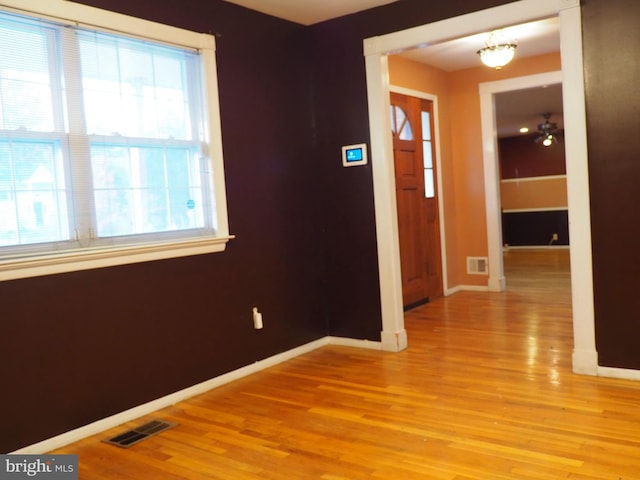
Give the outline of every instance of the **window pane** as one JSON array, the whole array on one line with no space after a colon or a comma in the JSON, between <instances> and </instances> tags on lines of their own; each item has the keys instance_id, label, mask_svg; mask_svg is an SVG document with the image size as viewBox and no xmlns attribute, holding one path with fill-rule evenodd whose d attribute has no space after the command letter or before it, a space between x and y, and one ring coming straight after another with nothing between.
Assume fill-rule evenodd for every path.
<instances>
[{"instance_id":1,"label":"window pane","mask_svg":"<svg viewBox=\"0 0 640 480\"><path fill-rule=\"evenodd\" d=\"M394 105L390 105L390 111L391 125L392 133L397 133L397 129L395 111L396 107Z\"/></svg>"},{"instance_id":2,"label":"window pane","mask_svg":"<svg viewBox=\"0 0 640 480\"><path fill-rule=\"evenodd\" d=\"M177 147L116 146L103 144L94 144L91 149L98 237L106 237L180 230L204 227L204 214L203 193L200 183L199 158L193 149Z\"/></svg>"},{"instance_id":3,"label":"window pane","mask_svg":"<svg viewBox=\"0 0 640 480\"><path fill-rule=\"evenodd\" d=\"M81 6L68 13L79 16L58 21L46 14L40 18L0 10L0 254L29 259L23 264L36 265L50 254L67 249L75 269L80 258L86 259L83 249L103 248L116 264L130 262L111 247L158 241L164 245L158 256L195 251L184 247L183 240L204 239L197 244L216 251L225 243L217 241L229 233L223 221L224 232L216 232L217 214L227 217L223 193L215 196L213 174L222 174L222 162L212 163L204 152L222 150L215 98L207 99L206 90L215 94L216 68L202 68L215 65L214 38L157 24L148 33L145 23L130 17L119 24L124 34L87 31L78 25L96 25L96 29L111 28L90 9ZM133 257L137 262L147 257L136 247ZM34 11L48 2L32 2ZM135 36L149 33L151 37L145 41ZM209 125L206 113L213 115Z\"/></svg>"},{"instance_id":4,"label":"window pane","mask_svg":"<svg viewBox=\"0 0 640 480\"><path fill-rule=\"evenodd\" d=\"M142 138L197 140L193 138L189 96L197 93L195 87L191 93L187 72L197 68L197 54L176 49L94 32L82 32L80 38L85 113L88 134L117 135Z\"/></svg>"},{"instance_id":5,"label":"window pane","mask_svg":"<svg viewBox=\"0 0 640 480\"><path fill-rule=\"evenodd\" d=\"M171 149L166 151L166 157L168 177L168 191L170 218L172 229L191 228L204 225L203 189L199 181L199 169L195 152L184 149Z\"/></svg>"},{"instance_id":6,"label":"window pane","mask_svg":"<svg viewBox=\"0 0 640 480\"><path fill-rule=\"evenodd\" d=\"M435 196L434 174L433 169L424 169L425 191L425 198L434 198Z\"/></svg>"},{"instance_id":7,"label":"window pane","mask_svg":"<svg viewBox=\"0 0 640 480\"><path fill-rule=\"evenodd\" d=\"M423 141L423 158L424 168L433 168L432 150L432 146L430 141Z\"/></svg>"},{"instance_id":8,"label":"window pane","mask_svg":"<svg viewBox=\"0 0 640 480\"><path fill-rule=\"evenodd\" d=\"M54 130L50 66L49 57L52 53L48 41L48 36L54 36L53 30L38 26L37 21L28 21L12 15L0 15L0 129L13 130L46 131L50 132Z\"/></svg>"},{"instance_id":9,"label":"window pane","mask_svg":"<svg viewBox=\"0 0 640 480\"><path fill-rule=\"evenodd\" d=\"M430 116L430 112L426 111L423 111L421 115L423 140L431 140L431 131Z\"/></svg>"},{"instance_id":10,"label":"window pane","mask_svg":"<svg viewBox=\"0 0 640 480\"><path fill-rule=\"evenodd\" d=\"M394 106L394 113L393 111L394 117L394 121L396 128L396 129L400 129L402 125L406 119L406 116L404 112L400 107L396 106Z\"/></svg>"},{"instance_id":11,"label":"window pane","mask_svg":"<svg viewBox=\"0 0 640 480\"><path fill-rule=\"evenodd\" d=\"M402 108L395 106L395 119L396 127L399 131L399 140L413 140L413 135L410 123L406 114Z\"/></svg>"},{"instance_id":12,"label":"window pane","mask_svg":"<svg viewBox=\"0 0 640 480\"><path fill-rule=\"evenodd\" d=\"M69 235L65 186L59 146L55 142L9 141L0 141L0 245L7 246L67 240Z\"/></svg>"}]
</instances>

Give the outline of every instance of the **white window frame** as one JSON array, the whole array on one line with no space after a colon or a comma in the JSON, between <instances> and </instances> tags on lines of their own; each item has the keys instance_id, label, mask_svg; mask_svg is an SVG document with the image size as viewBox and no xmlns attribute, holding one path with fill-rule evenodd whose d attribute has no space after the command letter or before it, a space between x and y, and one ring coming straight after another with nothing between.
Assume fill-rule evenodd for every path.
<instances>
[{"instance_id":1,"label":"white window frame","mask_svg":"<svg viewBox=\"0 0 640 480\"><path fill-rule=\"evenodd\" d=\"M29 256L0 256L0 281L83 270L134 263L225 251L227 241L235 237L229 234L223 160L216 59L215 54L215 36L199 33L63 0L0 0L0 9L72 24L83 27L136 37L170 45L196 49L201 53L203 61L203 79L206 96L204 110L209 124L208 141L209 153L212 170L217 231L215 235L149 243L71 250L53 253L40 253Z\"/></svg>"}]
</instances>

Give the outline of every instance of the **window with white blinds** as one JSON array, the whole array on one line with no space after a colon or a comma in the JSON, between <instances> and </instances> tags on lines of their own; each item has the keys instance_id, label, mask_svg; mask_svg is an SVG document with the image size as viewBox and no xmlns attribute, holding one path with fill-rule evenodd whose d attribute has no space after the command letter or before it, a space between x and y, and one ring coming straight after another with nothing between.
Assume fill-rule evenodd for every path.
<instances>
[{"instance_id":1,"label":"window with white blinds","mask_svg":"<svg viewBox=\"0 0 640 480\"><path fill-rule=\"evenodd\" d=\"M142 38L95 27L13 11L0 11L0 279L14 278L222 250L228 237L224 192L214 56L213 49L201 48L214 42L212 36L202 43L202 34L191 35L199 45L172 44L171 40ZM176 34L171 27L159 26L156 31ZM122 16L109 12L113 21ZM73 11L84 13L76 4Z\"/></svg>"}]
</instances>

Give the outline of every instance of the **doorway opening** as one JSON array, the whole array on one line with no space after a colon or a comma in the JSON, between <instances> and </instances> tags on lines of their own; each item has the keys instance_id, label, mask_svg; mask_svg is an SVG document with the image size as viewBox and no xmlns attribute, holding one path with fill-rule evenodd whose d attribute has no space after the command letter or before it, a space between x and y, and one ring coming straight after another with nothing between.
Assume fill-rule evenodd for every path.
<instances>
[{"instance_id":1,"label":"doorway opening","mask_svg":"<svg viewBox=\"0 0 640 480\"><path fill-rule=\"evenodd\" d=\"M580 8L579 0L522 0L497 7L365 40L364 44L371 143L371 157L373 176L383 329L381 335L383 350L398 351L407 347L407 338L403 316L393 163L389 161L393 156L392 140L386 133L390 130L389 107L388 54L415 48L420 45L436 43L538 19L558 16L560 26L563 85L572 87L564 89L565 139L568 162L567 175L567 192L571 207L570 234L573 241L571 253L572 293L574 336L573 370L580 373L597 374L597 354L595 348L590 220L583 75ZM499 207L496 184L496 163L487 161L488 156L495 156L495 139L489 131L490 141L486 141L484 124L490 117L483 112L483 154L485 181L493 182L493 188L487 189L486 212L497 212ZM494 262L501 257L500 229L491 229L487 223L490 271L495 271ZM495 276L489 280L489 289L498 290L504 289L504 280Z\"/></svg>"},{"instance_id":2,"label":"doorway opening","mask_svg":"<svg viewBox=\"0 0 640 480\"><path fill-rule=\"evenodd\" d=\"M498 146L498 180L500 187L500 210L504 268L507 291L512 286L509 274L514 272L513 267L508 271L507 258L512 265L517 258L536 259L541 274L548 274L558 266L548 259L556 259L558 264L568 264L570 241L568 231L568 205L566 191L566 161L563 128L562 83L544 83L561 77L561 72L555 72L545 77L533 77L541 82L539 86L519 89L522 79L515 78L503 86L503 91L495 91L493 95ZM522 284L523 279L516 278L516 283ZM547 118L553 118L554 122L548 122Z\"/></svg>"},{"instance_id":3,"label":"doorway opening","mask_svg":"<svg viewBox=\"0 0 640 480\"><path fill-rule=\"evenodd\" d=\"M484 147L483 155L485 178L485 196L487 227L489 268L491 273L488 286L490 291L503 291L506 286L504 273L503 254L503 243L500 192L500 169L498 155L496 127L497 123L495 103L495 96L501 93L530 89L547 85L562 84L563 72L550 72L540 74L483 83L479 86L482 123L482 139Z\"/></svg>"}]
</instances>

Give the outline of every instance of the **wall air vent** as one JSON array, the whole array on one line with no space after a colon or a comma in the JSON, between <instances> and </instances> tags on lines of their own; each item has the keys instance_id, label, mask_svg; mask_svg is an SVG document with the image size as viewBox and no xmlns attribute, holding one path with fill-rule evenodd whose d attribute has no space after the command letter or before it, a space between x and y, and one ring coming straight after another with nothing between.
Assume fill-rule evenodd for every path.
<instances>
[{"instance_id":1,"label":"wall air vent","mask_svg":"<svg viewBox=\"0 0 640 480\"><path fill-rule=\"evenodd\" d=\"M104 442L120 447L125 448L129 447L145 439L177 425L177 424L161 420L155 420L120 434L109 439L104 440Z\"/></svg>"},{"instance_id":2,"label":"wall air vent","mask_svg":"<svg viewBox=\"0 0 640 480\"><path fill-rule=\"evenodd\" d=\"M471 274L488 275L488 257L467 257L467 273Z\"/></svg>"}]
</instances>

